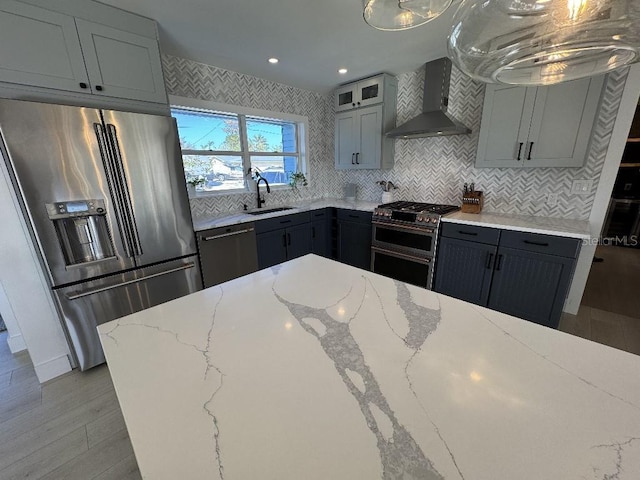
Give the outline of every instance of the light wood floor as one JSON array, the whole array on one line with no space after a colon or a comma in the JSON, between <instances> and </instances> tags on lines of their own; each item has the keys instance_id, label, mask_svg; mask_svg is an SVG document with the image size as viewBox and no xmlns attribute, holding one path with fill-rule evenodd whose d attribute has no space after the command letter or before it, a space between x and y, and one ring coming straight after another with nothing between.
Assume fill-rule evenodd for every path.
<instances>
[{"instance_id":1,"label":"light wood floor","mask_svg":"<svg viewBox=\"0 0 640 480\"><path fill-rule=\"evenodd\" d=\"M76 371L64 375L42 385L38 383L32 364L27 353L11 355L6 342L7 333L0 333L0 480L22 479L73 480L130 480L141 479L107 367L103 365L83 373Z\"/></svg>"},{"instance_id":2,"label":"light wood floor","mask_svg":"<svg viewBox=\"0 0 640 480\"><path fill-rule=\"evenodd\" d=\"M636 354L640 355L640 249L611 246L599 246L595 255L605 260L599 263L593 263L578 315L563 314L559 326L560 330L594 341Z\"/></svg>"}]
</instances>

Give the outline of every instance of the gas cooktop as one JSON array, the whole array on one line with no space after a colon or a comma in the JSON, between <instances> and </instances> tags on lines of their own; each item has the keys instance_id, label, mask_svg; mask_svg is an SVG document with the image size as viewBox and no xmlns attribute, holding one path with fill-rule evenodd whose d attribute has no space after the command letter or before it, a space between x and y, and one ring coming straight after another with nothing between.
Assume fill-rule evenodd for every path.
<instances>
[{"instance_id":1,"label":"gas cooktop","mask_svg":"<svg viewBox=\"0 0 640 480\"><path fill-rule=\"evenodd\" d=\"M404 201L397 201L377 206L380 209L385 209L395 211L399 211L415 213L428 213L442 215L456 211L460 209L460 207L452 205L435 204Z\"/></svg>"}]
</instances>

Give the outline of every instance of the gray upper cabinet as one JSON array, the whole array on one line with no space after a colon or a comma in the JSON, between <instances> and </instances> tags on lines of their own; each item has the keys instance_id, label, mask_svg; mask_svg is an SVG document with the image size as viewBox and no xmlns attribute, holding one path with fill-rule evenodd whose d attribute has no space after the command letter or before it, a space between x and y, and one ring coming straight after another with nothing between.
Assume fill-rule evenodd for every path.
<instances>
[{"instance_id":1,"label":"gray upper cabinet","mask_svg":"<svg viewBox=\"0 0 640 480\"><path fill-rule=\"evenodd\" d=\"M69 15L76 3L55 4L31 0L27 3L11 0L0 0L0 41L4 47L0 52L0 96L58 103L73 103L91 106L121 109L126 105L140 102L167 105L167 99L162 72L160 54L153 21L95 2L82 2L77 4L80 18ZM85 17L94 16L98 23Z\"/></svg>"},{"instance_id":2,"label":"gray upper cabinet","mask_svg":"<svg viewBox=\"0 0 640 480\"><path fill-rule=\"evenodd\" d=\"M11 0L0 0L0 7L0 81L81 92L81 83L87 84L88 80L81 49L73 17Z\"/></svg>"},{"instance_id":3,"label":"gray upper cabinet","mask_svg":"<svg viewBox=\"0 0 640 480\"><path fill-rule=\"evenodd\" d=\"M383 74L372 78L344 86L337 90L335 96L337 113L335 123L335 163L336 169L387 169L393 167L394 147L394 140L386 137L383 133L395 127L397 83L395 78L387 74ZM348 104L340 104L347 99L354 99Z\"/></svg>"},{"instance_id":4,"label":"gray upper cabinet","mask_svg":"<svg viewBox=\"0 0 640 480\"><path fill-rule=\"evenodd\" d=\"M604 81L603 75L542 87L519 87L499 85L488 85L486 90L476 163L476 167L580 167L584 164L591 134L597 113Z\"/></svg>"},{"instance_id":5,"label":"gray upper cabinet","mask_svg":"<svg viewBox=\"0 0 640 480\"><path fill-rule=\"evenodd\" d=\"M91 87L92 93L105 96L161 103L166 103L167 99L163 79L160 55L156 40L120 30L104 25L76 18L76 23Z\"/></svg>"}]
</instances>

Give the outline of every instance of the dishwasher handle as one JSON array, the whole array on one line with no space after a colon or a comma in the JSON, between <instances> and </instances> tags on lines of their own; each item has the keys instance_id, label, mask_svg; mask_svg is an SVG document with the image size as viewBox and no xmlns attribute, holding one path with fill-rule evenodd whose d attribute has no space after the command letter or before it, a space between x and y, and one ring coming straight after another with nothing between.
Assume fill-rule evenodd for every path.
<instances>
[{"instance_id":1,"label":"dishwasher handle","mask_svg":"<svg viewBox=\"0 0 640 480\"><path fill-rule=\"evenodd\" d=\"M227 237L243 234L252 232L255 229L252 227L250 228L236 231L217 235L206 237L202 237L203 242L204 241L209 241Z\"/></svg>"}]
</instances>

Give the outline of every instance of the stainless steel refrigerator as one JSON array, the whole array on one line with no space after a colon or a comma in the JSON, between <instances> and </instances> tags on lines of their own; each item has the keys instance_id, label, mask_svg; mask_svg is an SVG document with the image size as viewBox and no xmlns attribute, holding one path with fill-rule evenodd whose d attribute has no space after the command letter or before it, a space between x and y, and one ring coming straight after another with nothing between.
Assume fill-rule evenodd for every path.
<instances>
[{"instance_id":1,"label":"stainless steel refrigerator","mask_svg":"<svg viewBox=\"0 0 640 480\"><path fill-rule=\"evenodd\" d=\"M0 99L0 147L11 172L38 250L41 256L77 366L84 370L105 361L95 326L132 313L202 289L194 236L175 120L170 117Z\"/></svg>"}]
</instances>

